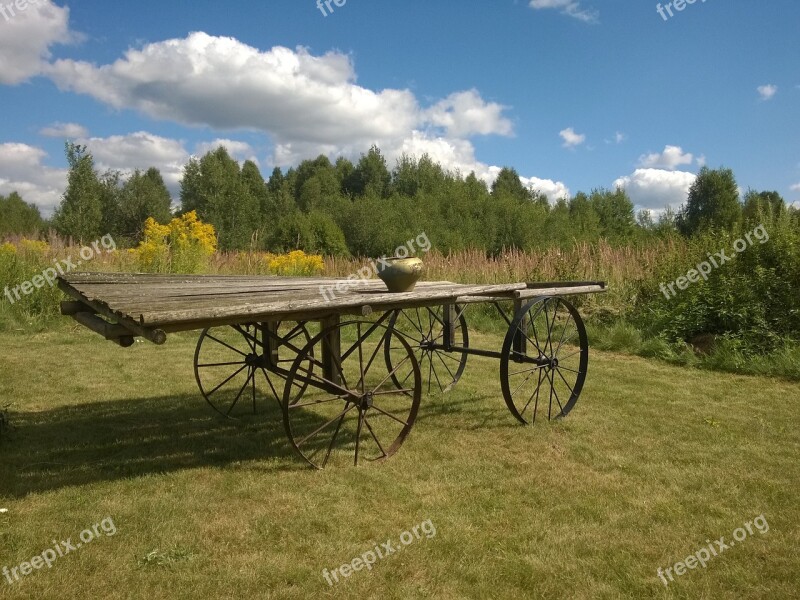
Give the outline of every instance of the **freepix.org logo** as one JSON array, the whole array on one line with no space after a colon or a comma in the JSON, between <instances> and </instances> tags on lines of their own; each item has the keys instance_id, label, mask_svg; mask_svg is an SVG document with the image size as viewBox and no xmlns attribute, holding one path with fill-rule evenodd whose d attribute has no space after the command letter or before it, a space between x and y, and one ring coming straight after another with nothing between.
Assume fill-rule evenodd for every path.
<instances>
[{"instance_id":1,"label":"freepix.org logo","mask_svg":"<svg viewBox=\"0 0 800 600\"><path fill-rule=\"evenodd\" d=\"M25 11L32 5L37 7L41 5L45 5L49 4L49 0L16 0L13 2L5 3L0 0L0 13L4 18L6 22L9 21L20 13Z\"/></svg>"},{"instance_id":2,"label":"freepix.org logo","mask_svg":"<svg viewBox=\"0 0 800 600\"><path fill-rule=\"evenodd\" d=\"M656 10L663 20L667 21L675 15L673 11L681 12L689 5L695 4L698 0L673 0L663 5L660 3L657 4ZM707 0L699 0L704 4Z\"/></svg>"}]
</instances>

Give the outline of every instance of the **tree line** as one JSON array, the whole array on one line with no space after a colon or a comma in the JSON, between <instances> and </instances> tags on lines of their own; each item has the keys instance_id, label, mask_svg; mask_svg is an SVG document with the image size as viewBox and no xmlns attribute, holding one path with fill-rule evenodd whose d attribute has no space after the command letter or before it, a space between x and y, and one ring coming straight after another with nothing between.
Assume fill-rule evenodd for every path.
<instances>
[{"instance_id":1,"label":"tree line","mask_svg":"<svg viewBox=\"0 0 800 600\"><path fill-rule=\"evenodd\" d=\"M514 168L503 168L491 187L474 175L448 171L429 157L400 156L392 170L378 148L374 146L355 163L341 156L334 162L323 155L284 171L276 167L266 181L254 161L236 162L223 146L192 160L184 166L177 214L195 211L200 219L215 226L220 250L264 250L280 252L296 249L328 255L376 256L393 250L410 237L425 232L443 253L474 247L495 255L506 249L531 250L555 245L563 247L604 239L613 244L629 244L676 235L693 236L710 229L730 230L765 213L776 215L787 211L800 220L797 210L788 207L778 193L749 191L742 200L732 170L702 168L691 189L685 205L678 211L665 210L656 220L648 210L637 213L625 190L598 189L551 203L545 195L524 186ZM84 242L111 233L120 244L134 245L142 239L144 222L149 216L164 224L174 216L169 192L158 169L137 170L125 178L117 170L99 173L87 148L67 142L68 185L50 223L42 220L37 209L25 203L17 193L0 200L0 235L27 234L50 227L63 236Z\"/></svg>"}]
</instances>

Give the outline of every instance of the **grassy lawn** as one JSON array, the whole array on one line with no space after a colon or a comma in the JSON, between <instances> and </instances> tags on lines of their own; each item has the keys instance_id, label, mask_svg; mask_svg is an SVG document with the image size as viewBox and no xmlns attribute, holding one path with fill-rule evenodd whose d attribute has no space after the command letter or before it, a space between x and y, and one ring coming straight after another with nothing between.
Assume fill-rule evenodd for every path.
<instances>
[{"instance_id":1,"label":"grassy lawn","mask_svg":"<svg viewBox=\"0 0 800 600\"><path fill-rule=\"evenodd\" d=\"M75 545L82 531L110 517L116 534L101 528L95 539L12 584L0 574L0 598L100 597L105 598L357 598L796 598L799 578L800 384L684 369L642 359L592 351L586 388L574 411L563 422L519 426L503 404L496 361L471 357L463 380L450 393L425 395L414 430L398 454L383 464L312 471L289 447L276 403L262 398L259 414L234 423L215 416L198 394L191 366L196 335L173 335L163 348L140 342L125 351L85 331L64 329L42 335L0 335L0 408L8 402L11 427L0 439L0 522L0 567L15 567L70 537ZM665 587L656 574L723 537L729 545L736 530L763 514L769 532L756 529L701 567L690 570ZM322 575L388 541L401 548L400 535L429 520L425 535L330 587ZM499 349L500 338L473 335L473 345Z\"/></svg>"}]
</instances>

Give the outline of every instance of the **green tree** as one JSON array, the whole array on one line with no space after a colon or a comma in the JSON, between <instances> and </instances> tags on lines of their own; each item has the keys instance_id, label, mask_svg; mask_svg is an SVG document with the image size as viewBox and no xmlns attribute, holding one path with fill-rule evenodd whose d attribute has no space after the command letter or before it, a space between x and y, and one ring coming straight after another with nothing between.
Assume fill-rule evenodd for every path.
<instances>
[{"instance_id":1,"label":"green tree","mask_svg":"<svg viewBox=\"0 0 800 600\"><path fill-rule=\"evenodd\" d=\"M340 196L341 185L338 176L337 171L326 156L321 155L313 161L303 161L297 169L296 190L295 195L299 208L305 212L309 212L315 209L337 207L337 200Z\"/></svg>"},{"instance_id":2,"label":"green tree","mask_svg":"<svg viewBox=\"0 0 800 600\"><path fill-rule=\"evenodd\" d=\"M259 198L253 196L246 181L242 178L239 164L232 158L224 147L220 146L216 150L208 152L195 164L193 160L186 166L181 184L182 211L195 210L201 220L214 225L219 239L219 248L223 250L244 249L249 247L254 235L258 230Z\"/></svg>"},{"instance_id":3,"label":"green tree","mask_svg":"<svg viewBox=\"0 0 800 600\"><path fill-rule=\"evenodd\" d=\"M522 183L516 170L512 168L504 167L499 173L496 179L492 185L491 192L493 197L507 196L522 201L531 199L531 195L529 191Z\"/></svg>"},{"instance_id":4,"label":"green tree","mask_svg":"<svg viewBox=\"0 0 800 600\"><path fill-rule=\"evenodd\" d=\"M739 193L737 184L732 170L723 168L712 170L707 167L703 167L691 187L686 205L682 207L677 216L676 221L678 228L684 235L691 236L703 230L710 229L721 229L731 232L742 217L742 206L739 200Z\"/></svg>"},{"instance_id":5,"label":"green tree","mask_svg":"<svg viewBox=\"0 0 800 600\"><path fill-rule=\"evenodd\" d=\"M44 223L39 210L35 205L26 203L15 190L7 197L0 195L0 237L11 235L35 236L41 232L44 227Z\"/></svg>"},{"instance_id":6,"label":"green tree","mask_svg":"<svg viewBox=\"0 0 800 600\"><path fill-rule=\"evenodd\" d=\"M600 237L601 231L601 225L600 218L596 211L592 202L585 193L579 191L569 202L569 212L573 239L577 241L595 241Z\"/></svg>"},{"instance_id":7,"label":"green tree","mask_svg":"<svg viewBox=\"0 0 800 600\"><path fill-rule=\"evenodd\" d=\"M259 211L262 215L269 202L269 192L265 181L257 165L252 160L246 160L242 166L241 173L241 179L245 188L255 201Z\"/></svg>"},{"instance_id":8,"label":"green tree","mask_svg":"<svg viewBox=\"0 0 800 600\"><path fill-rule=\"evenodd\" d=\"M67 142L65 146L66 155L69 166L68 184L59 206L56 210L53 219L53 225L60 235L72 238L80 243L96 239L107 232L101 232L103 214L102 185L95 170L93 158L86 147Z\"/></svg>"},{"instance_id":9,"label":"green tree","mask_svg":"<svg viewBox=\"0 0 800 600\"><path fill-rule=\"evenodd\" d=\"M372 146L367 154L362 156L345 186L352 196L361 196L367 194L372 194L381 197L386 197L390 191L391 176L385 159L377 146Z\"/></svg>"},{"instance_id":10,"label":"green tree","mask_svg":"<svg viewBox=\"0 0 800 600\"><path fill-rule=\"evenodd\" d=\"M106 234L111 234L114 236L119 236L120 232L119 228L121 183L122 177L120 171L109 169L99 177L100 189L101 219L100 230Z\"/></svg>"},{"instance_id":11,"label":"green tree","mask_svg":"<svg viewBox=\"0 0 800 600\"><path fill-rule=\"evenodd\" d=\"M172 217L170 208L171 204L171 197L160 173L157 168L150 168L145 173L137 169L122 186L119 199L117 229L120 235L126 237L135 242L142 241L144 223L149 216L162 224L168 223Z\"/></svg>"},{"instance_id":12,"label":"green tree","mask_svg":"<svg viewBox=\"0 0 800 600\"><path fill-rule=\"evenodd\" d=\"M593 190L589 199L592 206L599 218L601 235L610 240L618 242L625 242L631 240L636 231L636 224L634 206L624 189L618 188L612 192L605 189Z\"/></svg>"},{"instance_id":13,"label":"green tree","mask_svg":"<svg viewBox=\"0 0 800 600\"><path fill-rule=\"evenodd\" d=\"M744 196L743 219L748 223L757 223L777 217L786 212L786 203L779 193L775 191L771 191L757 192L750 189Z\"/></svg>"}]
</instances>

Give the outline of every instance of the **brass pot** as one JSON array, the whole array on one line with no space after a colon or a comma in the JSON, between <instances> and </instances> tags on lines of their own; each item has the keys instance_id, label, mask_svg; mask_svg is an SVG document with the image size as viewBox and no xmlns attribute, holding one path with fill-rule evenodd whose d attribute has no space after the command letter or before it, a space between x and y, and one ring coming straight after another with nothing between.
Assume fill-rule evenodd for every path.
<instances>
[{"instance_id":1,"label":"brass pot","mask_svg":"<svg viewBox=\"0 0 800 600\"><path fill-rule=\"evenodd\" d=\"M380 279L384 281L389 291L393 293L409 292L414 290L416 283L419 279L423 270L423 263L419 258L411 257L406 258L394 257L379 260L377 264L377 274Z\"/></svg>"}]
</instances>

